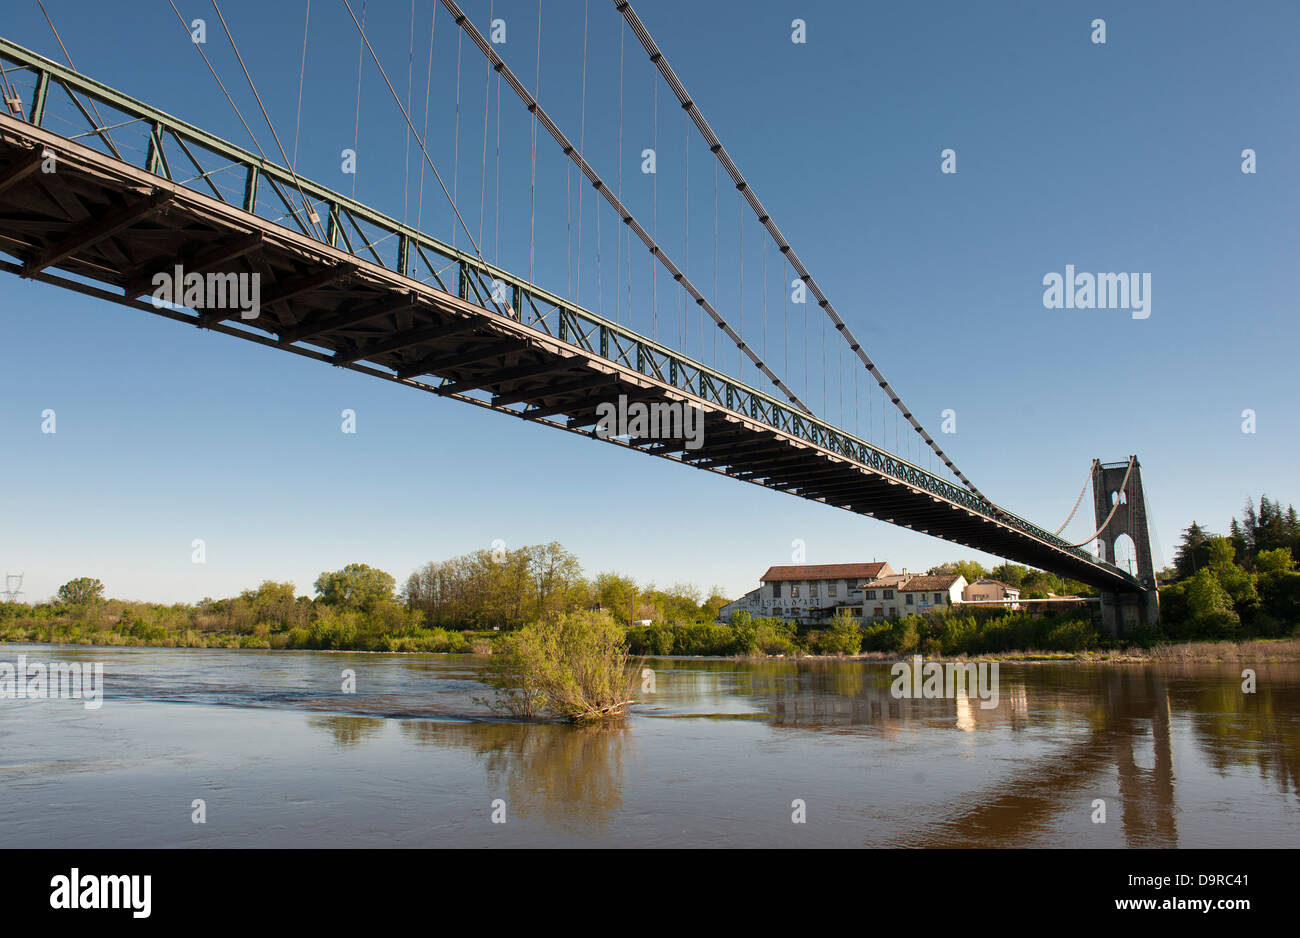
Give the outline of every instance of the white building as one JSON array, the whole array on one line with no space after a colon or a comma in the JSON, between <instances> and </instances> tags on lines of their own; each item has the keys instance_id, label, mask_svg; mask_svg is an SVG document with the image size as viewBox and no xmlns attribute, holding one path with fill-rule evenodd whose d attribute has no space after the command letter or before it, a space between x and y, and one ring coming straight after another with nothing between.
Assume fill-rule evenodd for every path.
<instances>
[{"instance_id":1,"label":"white building","mask_svg":"<svg viewBox=\"0 0 1300 938\"><path fill-rule=\"evenodd\" d=\"M867 563L773 566L760 578L760 587L722 608L719 616L725 621L732 613L744 610L756 617L771 617L808 624L828 622L837 610L844 609L856 617L863 614L863 583L884 576L893 576L893 571L886 562Z\"/></svg>"},{"instance_id":2,"label":"white building","mask_svg":"<svg viewBox=\"0 0 1300 938\"><path fill-rule=\"evenodd\" d=\"M963 575L927 575L910 577L899 587L898 592L902 598L900 608L903 615L923 613L932 610L942 610L962 602L963 590L968 585Z\"/></svg>"},{"instance_id":3,"label":"white building","mask_svg":"<svg viewBox=\"0 0 1300 938\"><path fill-rule=\"evenodd\" d=\"M901 614L899 609L902 599L898 592L900 586L908 580L910 575L906 573L896 574L892 572L872 579L862 584L863 598L863 619L878 620L897 618Z\"/></svg>"}]
</instances>

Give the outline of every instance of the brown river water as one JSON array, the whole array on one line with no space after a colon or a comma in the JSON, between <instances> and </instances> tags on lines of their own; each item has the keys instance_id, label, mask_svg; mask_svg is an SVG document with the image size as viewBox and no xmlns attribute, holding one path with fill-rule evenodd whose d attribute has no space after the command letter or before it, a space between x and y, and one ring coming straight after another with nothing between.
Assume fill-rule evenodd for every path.
<instances>
[{"instance_id":1,"label":"brown river water","mask_svg":"<svg viewBox=\"0 0 1300 938\"><path fill-rule=\"evenodd\" d=\"M1001 664L996 707L982 707L980 699L896 699L887 662L649 659L654 684L621 728L511 723L488 709L482 657L0 645L0 662L102 664L103 706L87 708L84 700L0 697L0 839L8 847L696 846L1043 847L1295 847L1300 838L1300 665L1257 663L1255 692L1242 692L1242 665ZM343 671L355 672L355 693L342 692ZM194 823L199 800L206 821Z\"/></svg>"}]
</instances>

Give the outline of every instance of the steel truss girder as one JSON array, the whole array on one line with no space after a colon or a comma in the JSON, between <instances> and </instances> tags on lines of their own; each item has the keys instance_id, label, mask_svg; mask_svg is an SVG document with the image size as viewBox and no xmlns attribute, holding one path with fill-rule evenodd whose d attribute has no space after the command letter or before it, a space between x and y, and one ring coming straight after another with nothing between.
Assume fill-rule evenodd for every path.
<instances>
[{"instance_id":1,"label":"steel truss girder","mask_svg":"<svg viewBox=\"0 0 1300 938\"><path fill-rule=\"evenodd\" d=\"M497 371L475 378L462 379L452 384L442 386L437 389L439 394L445 395L462 393L500 384L507 384L527 378L540 376L570 369L579 363L568 358L558 360L544 360L501 371Z\"/></svg>"},{"instance_id":2,"label":"steel truss girder","mask_svg":"<svg viewBox=\"0 0 1300 938\"><path fill-rule=\"evenodd\" d=\"M127 276L127 285L124 289L124 295L134 298L151 292L153 274L170 273L175 266L180 265L185 273L206 273L217 267L248 254L260 247L264 242L264 236L260 231L224 239L213 246L176 260L165 266L156 260L136 267Z\"/></svg>"},{"instance_id":3,"label":"steel truss girder","mask_svg":"<svg viewBox=\"0 0 1300 938\"><path fill-rule=\"evenodd\" d=\"M279 339L284 344L307 340L328 332L359 326L388 315L417 308L421 301L418 293L413 291L403 294L391 295L375 303L350 312L342 312L321 318L309 320L280 333Z\"/></svg>"},{"instance_id":4,"label":"steel truss girder","mask_svg":"<svg viewBox=\"0 0 1300 938\"><path fill-rule=\"evenodd\" d=\"M588 391L606 385L613 385L617 383L617 375L601 372L586 377L542 388L538 388L525 391L517 390L504 394L494 395L492 401L494 406L502 407L532 400L540 400L551 399L573 393Z\"/></svg>"},{"instance_id":5,"label":"steel truss girder","mask_svg":"<svg viewBox=\"0 0 1300 938\"><path fill-rule=\"evenodd\" d=\"M83 222L74 224L61 238L39 252L24 265L22 276L28 278L93 245L123 231L138 222L162 210L171 197L171 192L156 190L143 198L109 212L90 225Z\"/></svg>"},{"instance_id":6,"label":"steel truss girder","mask_svg":"<svg viewBox=\"0 0 1300 938\"><path fill-rule=\"evenodd\" d=\"M454 353L435 353L411 365L399 367L396 371L400 379L409 379L420 375L433 374L474 364L493 358L519 351L528 347L521 339L512 338L499 341L489 345Z\"/></svg>"},{"instance_id":7,"label":"steel truss girder","mask_svg":"<svg viewBox=\"0 0 1300 938\"><path fill-rule=\"evenodd\" d=\"M418 345L471 332L484 324L477 316L453 319L438 324L417 329L398 332L391 336L347 351L336 352L332 360L334 364L344 365L363 360L370 360Z\"/></svg>"}]
</instances>

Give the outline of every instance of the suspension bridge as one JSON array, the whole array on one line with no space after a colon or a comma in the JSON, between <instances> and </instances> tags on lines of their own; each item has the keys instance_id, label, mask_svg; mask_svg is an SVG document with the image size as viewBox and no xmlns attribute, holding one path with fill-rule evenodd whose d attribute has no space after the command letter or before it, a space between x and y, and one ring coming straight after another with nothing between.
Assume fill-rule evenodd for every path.
<instances>
[{"instance_id":1,"label":"suspension bridge","mask_svg":"<svg viewBox=\"0 0 1300 938\"><path fill-rule=\"evenodd\" d=\"M487 259L432 158L408 105L403 104L352 5L344 3L364 49L421 152L421 186L426 165L444 192L467 250L302 176L288 157L218 5L213 4L280 152L280 161L237 145L57 62L0 37L0 268L6 272L437 395L847 510L1082 581L1101 590L1103 618L1111 629L1156 618L1155 585L1138 460L1090 466L1097 533L1074 543L989 501L960 470L899 397L776 225L629 3L615 0L615 11L627 25L701 137L716 164L725 173L799 287L812 297L832 331L897 419L905 420L917 459L891 450L820 417L775 370L765 344L758 350L695 284L662 243L621 199L621 188L602 177L526 86L453 0L440 0L461 42L464 37L482 53L488 73L515 95L532 128L532 170L543 130L625 230L629 284L633 238L643 246L677 297L682 317L692 304L700 311L700 349L708 337L734 345L740 376L658 338L595 311ZM697 447L682 433L649 439L597 433L600 408L624 395L629 402L694 408L703 423ZM256 277L260 294L254 313L236 303L157 303L156 277L173 273L204 278ZM1133 538L1138 570L1131 572L1084 548L1095 540L1112 546L1123 533ZM206 54L202 57L237 113L239 109ZM485 111L482 191L486 191L487 116ZM744 362L762 379L758 388L744 379Z\"/></svg>"}]
</instances>

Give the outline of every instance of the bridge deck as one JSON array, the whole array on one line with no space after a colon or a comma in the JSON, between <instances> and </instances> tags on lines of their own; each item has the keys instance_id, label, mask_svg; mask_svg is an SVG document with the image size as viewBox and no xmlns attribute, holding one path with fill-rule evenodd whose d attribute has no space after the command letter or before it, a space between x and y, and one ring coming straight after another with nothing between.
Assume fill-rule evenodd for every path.
<instances>
[{"instance_id":1,"label":"bridge deck","mask_svg":"<svg viewBox=\"0 0 1300 938\"><path fill-rule=\"evenodd\" d=\"M405 275L406 257L396 270L349 249L351 242L328 243L166 178L170 172L151 172L22 120L0 114L0 252L15 258L0 269L526 419L593 436L597 405L625 394L629 400L695 405L703 415L702 446L687 450L684 439L613 443L852 511L1118 591L1140 590L1134 578L964 490L811 417L791 411L757 391L442 245L460 273L453 287L438 278L441 289ZM150 277L178 265L187 273L213 271L260 275L261 315L243 322L236 308L193 312L152 304ZM332 236L343 197L316 186L311 193L330 214ZM482 274L509 286L509 306L488 300ZM57 155L57 172L40 171L41 153L48 148ZM57 77L57 66L32 56ZM16 49L0 40L0 54Z\"/></svg>"}]
</instances>

